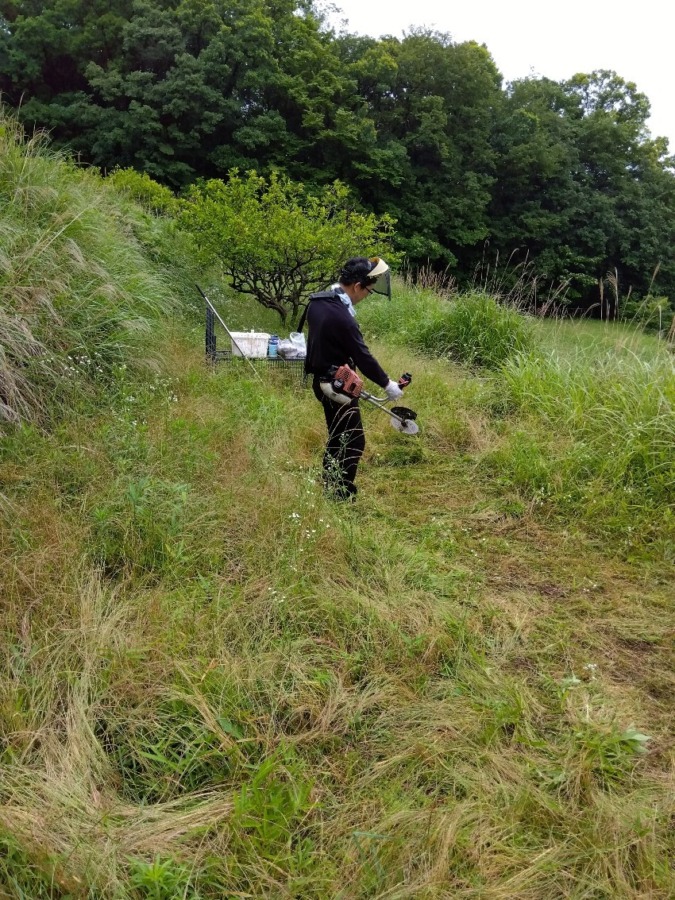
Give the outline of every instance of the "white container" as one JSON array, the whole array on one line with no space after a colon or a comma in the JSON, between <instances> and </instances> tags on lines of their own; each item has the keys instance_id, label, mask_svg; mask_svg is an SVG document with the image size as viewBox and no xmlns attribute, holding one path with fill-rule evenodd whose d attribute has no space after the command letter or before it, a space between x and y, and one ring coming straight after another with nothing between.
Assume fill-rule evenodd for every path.
<instances>
[{"instance_id":1,"label":"white container","mask_svg":"<svg viewBox=\"0 0 675 900\"><path fill-rule=\"evenodd\" d=\"M270 336L268 333L259 333L251 331L249 332L231 332L232 356L243 356L249 358L264 358L267 356L268 344Z\"/></svg>"}]
</instances>

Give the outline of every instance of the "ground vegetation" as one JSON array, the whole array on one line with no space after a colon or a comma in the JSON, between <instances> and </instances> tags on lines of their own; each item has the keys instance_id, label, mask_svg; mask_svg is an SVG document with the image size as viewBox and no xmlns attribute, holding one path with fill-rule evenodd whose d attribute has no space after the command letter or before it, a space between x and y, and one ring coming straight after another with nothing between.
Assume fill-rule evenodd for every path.
<instances>
[{"instance_id":1,"label":"ground vegetation","mask_svg":"<svg viewBox=\"0 0 675 900\"><path fill-rule=\"evenodd\" d=\"M25 900L260 897L345 898L668 898L673 896L673 464L675 375L665 341L615 323L525 318L483 296L398 283L392 303L363 304L362 328L388 371L413 371L405 402L417 410L421 431L415 439L397 433L377 409L364 409L368 440L356 505L328 503L317 484L324 436L319 405L293 373L203 360L203 324L194 311L190 243L166 212L172 197L128 172L103 181L2 122L0 233L18 252L1 256L3 382L28 386L1 425L0 472L0 893ZM233 327L266 327L277 315L233 291L215 275L206 286ZM425 324L438 315L451 335L456 314L463 339L428 345ZM481 355L497 325L519 339L500 343L500 360ZM6 337L20 329L35 351L21 362Z\"/></svg>"}]
</instances>

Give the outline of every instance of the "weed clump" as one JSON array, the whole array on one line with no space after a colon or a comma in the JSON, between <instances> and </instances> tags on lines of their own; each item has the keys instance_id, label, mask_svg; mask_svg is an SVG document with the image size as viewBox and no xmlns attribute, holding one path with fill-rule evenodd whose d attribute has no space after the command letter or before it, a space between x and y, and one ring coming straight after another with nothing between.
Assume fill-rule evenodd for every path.
<instances>
[{"instance_id":1,"label":"weed clump","mask_svg":"<svg viewBox=\"0 0 675 900\"><path fill-rule=\"evenodd\" d=\"M501 305L495 297L483 294L469 294L460 296L450 303L445 315L439 320L422 329L418 338L419 349L439 355L446 355L468 365L495 369L517 354L532 349L534 342L534 335L528 319L515 309Z\"/></svg>"},{"instance_id":2,"label":"weed clump","mask_svg":"<svg viewBox=\"0 0 675 900\"><path fill-rule=\"evenodd\" d=\"M368 332L379 338L386 338L428 355L446 357L466 365L494 369L518 354L532 351L536 345L534 329L529 318L517 309L500 303L493 295L476 292L451 295L445 300L428 291L407 288L398 290L393 302L374 301L371 306L359 311L359 316Z\"/></svg>"}]
</instances>

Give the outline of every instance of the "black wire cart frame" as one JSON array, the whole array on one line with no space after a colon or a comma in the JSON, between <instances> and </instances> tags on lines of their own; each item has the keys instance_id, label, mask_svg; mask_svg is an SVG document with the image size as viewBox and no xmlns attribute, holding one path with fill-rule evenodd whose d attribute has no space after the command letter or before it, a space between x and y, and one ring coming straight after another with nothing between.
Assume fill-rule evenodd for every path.
<instances>
[{"instance_id":1,"label":"black wire cart frame","mask_svg":"<svg viewBox=\"0 0 675 900\"><path fill-rule=\"evenodd\" d=\"M304 359L286 359L279 357L250 358L234 354L231 349L219 349L217 345L216 323L218 318L230 336L229 331L217 314L211 302L202 290L198 288L205 301L205 351L207 361L213 364L220 362L239 364L240 363L247 363L255 369L259 363L263 367L273 370L283 370L294 375L299 379L304 380Z\"/></svg>"}]
</instances>

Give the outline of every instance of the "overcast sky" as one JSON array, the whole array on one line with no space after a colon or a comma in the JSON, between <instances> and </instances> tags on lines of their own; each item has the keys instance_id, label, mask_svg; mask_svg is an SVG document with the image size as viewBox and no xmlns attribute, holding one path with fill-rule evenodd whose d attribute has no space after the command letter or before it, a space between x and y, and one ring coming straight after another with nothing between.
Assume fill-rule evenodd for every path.
<instances>
[{"instance_id":1,"label":"overcast sky","mask_svg":"<svg viewBox=\"0 0 675 900\"><path fill-rule=\"evenodd\" d=\"M580 72L588 73L597 69L612 69L627 81L633 81L650 100L652 113L648 125L652 136L668 136L671 154L675 152L675 4L670 0L635 0L630 4L617 0L565 0L555 3L538 0L467 0L456 3L429 0L333 0L342 11L330 17L336 27L346 18L348 32L378 36L389 34L399 37L411 26L428 26L450 34L455 42L474 40L487 46L499 70L507 81L532 74L562 80Z\"/></svg>"}]
</instances>

